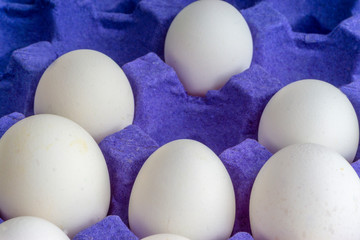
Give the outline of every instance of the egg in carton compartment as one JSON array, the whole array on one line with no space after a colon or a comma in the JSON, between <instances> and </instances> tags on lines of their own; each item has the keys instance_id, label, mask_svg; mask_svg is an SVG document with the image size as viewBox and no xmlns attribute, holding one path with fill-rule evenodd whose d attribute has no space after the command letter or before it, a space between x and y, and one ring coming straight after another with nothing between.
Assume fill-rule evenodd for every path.
<instances>
[{"instance_id":1,"label":"egg in carton compartment","mask_svg":"<svg viewBox=\"0 0 360 240\"><path fill-rule=\"evenodd\" d=\"M232 77L222 89L209 91L205 97L194 97L187 94L173 69L163 62L163 48L167 29L178 12L193 1L176 0L90 1L45 1L3 1L0 5L1 12L0 19L0 115L0 131L1 135L12 125L26 116L32 115L35 90L42 73L56 58L69 51L84 48L93 49L107 54L122 67L133 89L135 101L135 118L132 125L105 138L100 144L108 165L112 188L112 197L108 218L79 233L74 239L89 237L96 239L138 239L128 228L127 210L132 185L143 163L157 148L175 139L187 138L199 141L211 148L222 160L233 181L236 197L236 217L232 239L252 239L249 218L249 202L251 187L259 170L272 155L257 142L257 131L262 111L269 100L280 88L294 81L307 78L320 79L335 85L350 99L359 119L360 109L360 85L358 77L359 66L359 3L355 1L310 1L306 2L265 0L261 1L227 1L239 9L249 25L253 38L254 50L252 63L249 69ZM352 166L360 174L359 151Z\"/></svg>"}]
</instances>

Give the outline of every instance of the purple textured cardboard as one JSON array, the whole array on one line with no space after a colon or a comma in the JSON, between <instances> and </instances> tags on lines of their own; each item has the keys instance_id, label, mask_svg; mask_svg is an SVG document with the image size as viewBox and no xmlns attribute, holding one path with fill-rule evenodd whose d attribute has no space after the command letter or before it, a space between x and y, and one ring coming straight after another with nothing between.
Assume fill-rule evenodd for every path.
<instances>
[{"instance_id":1,"label":"purple textured cardboard","mask_svg":"<svg viewBox=\"0 0 360 240\"><path fill-rule=\"evenodd\" d=\"M33 114L33 104L36 87L43 73L50 63L54 61L57 57L50 43L48 42L39 42L27 47L14 51L10 60L8 67L8 71L3 75L3 79L0 79L0 102L5 104L0 104L0 112L3 114L8 114L14 111L17 111L23 113L27 116Z\"/></svg>"},{"instance_id":2,"label":"purple textured cardboard","mask_svg":"<svg viewBox=\"0 0 360 240\"><path fill-rule=\"evenodd\" d=\"M109 172L111 184L111 192L112 194L109 212L110 215L116 215L120 216L124 223L128 226L128 207L132 186L139 171L145 161L158 147L157 143L153 140L137 126L131 125L121 131L107 137L102 141L100 143L100 147L105 157Z\"/></svg>"},{"instance_id":3,"label":"purple textured cardboard","mask_svg":"<svg viewBox=\"0 0 360 240\"><path fill-rule=\"evenodd\" d=\"M0 1L0 75L5 69L11 54L14 50L25 47L31 44L41 41L50 41L52 36L52 31L53 25L51 13L50 11L53 5L49 0L43 0L41 1Z\"/></svg>"},{"instance_id":4,"label":"purple textured cardboard","mask_svg":"<svg viewBox=\"0 0 360 240\"><path fill-rule=\"evenodd\" d=\"M357 60L359 56L359 50L358 17L352 17L343 21L337 26L328 35L314 34L308 34L301 32L294 32L286 17L278 11L270 6L265 0L252 7L247 9L242 12L250 27L252 33L254 44L254 50L253 63L259 64L274 77L278 78L282 83L289 83L297 80L313 78L326 81L338 87L350 83L358 73L357 64ZM291 4L287 2L288 5L291 9Z\"/></svg>"},{"instance_id":5,"label":"purple textured cardboard","mask_svg":"<svg viewBox=\"0 0 360 240\"><path fill-rule=\"evenodd\" d=\"M82 231L75 236L72 240L130 240L139 240L127 227L121 220L118 216L108 216L103 220L92 226ZM244 232L239 232L230 238L229 240L253 240L252 236L248 233ZM0 222L1 224L1 219Z\"/></svg>"},{"instance_id":6,"label":"purple textured cardboard","mask_svg":"<svg viewBox=\"0 0 360 240\"><path fill-rule=\"evenodd\" d=\"M101 221L86 229L77 234L73 239L74 240L130 240L139 240L128 228L121 220L119 216L114 216L110 215Z\"/></svg>"},{"instance_id":7,"label":"purple textured cardboard","mask_svg":"<svg viewBox=\"0 0 360 240\"><path fill-rule=\"evenodd\" d=\"M148 156L160 146L170 141L181 138L195 139L207 145L221 157L233 181L236 194L237 208L233 239L253 239L250 235L241 231L249 232L248 205L250 190L257 173L271 154L256 142L258 125L262 111L273 94L288 83L305 78L314 78L327 81L340 88L348 97L352 103L360 120L359 56L360 50L360 1L350 0L319 0L311 1L251 0L244 1L226 0L241 11L251 30L254 43L254 56L250 69L232 77L222 89L209 91L204 98L188 96L172 69L163 62L163 47L167 30L175 15L194 0L81 0L77 1L63 0L0 0L0 118L0 136L13 124L24 117L33 114L33 99L37 83L48 65L59 56L69 51L81 48L90 48L107 54L122 66L133 88L136 106L134 124L119 132L105 138L100 144L108 165L111 180L112 198L109 213L122 217L111 216L78 234L77 239L137 239L127 228L127 209L131 188L137 173ZM357 160L352 165L360 175L360 164ZM359 150L356 159L360 157Z\"/></svg>"},{"instance_id":8,"label":"purple textured cardboard","mask_svg":"<svg viewBox=\"0 0 360 240\"><path fill-rule=\"evenodd\" d=\"M254 53L253 64L258 64L273 77L277 78L283 84L305 78L315 78L327 81L337 86L342 86L351 82L358 76L357 61L359 53L358 44L357 15L350 15L359 11L356 3L349 1L343 3L336 0L325 3L318 0L308 4L300 11L295 7L303 3L285 3L273 0L253 1L227 1L239 8L237 9L245 8L242 12L250 27L254 41ZM47 15L51 14L51 20L46 27L46 32L51 32L51 44L56 55L60 55L72 50L82 48L91 48L102 52L108 55L121 65L152 51L163 57L163 45L167 29L175 15L193 0L175 0L167 1L163 0L91 1L64 1L54 0L50 2L43 0L30 4L10 3L0 6L0 10L11 9L22 9L22 22L31 21L30 14L37 14L36 9L41 8ZM28 80L18 81L12 85L13 78L9 77L5 78L0 76L1 102L6 109L0 109L0 116L16 111L22 112L28 115L32 113L31 106L18 106L31 103L31 97L14 105L11 100L14 95L10 90L36 88L27 84ZM318 21L320 27L332 30L328 35L316 34L306 34L306 32L298 32L294 24L301 28L314 25L301 20L305 15ZM3 21L4 29L13 29L10 20L22 26L17 15L3 14ZM9 65L5 73L17 72L16 66ZM29 73L23 72L18 75L25 76ZM30 89L26 92L34 92L34 89ZM42 53L41 49L34 54ZM29 59L35 58L29 54ZM335 5L338 10L334 12ZM334 22L329 21L334 18Z\"/></svg>"},{"instance_id":9,"label":"purple textured cardboard","mask_svg":"<svg viewBox=\"0 0 360 240\"><path fill-rule=\"evenodd\" d=\"M291 1L271 0L263 0L266 2L272 7L286 16L287 19L293 30L297 32L314 33L326 34L332 30L342 21L350 17L358 12L358 7L354 5L359 1L349 0L340 0L324 1L320 0L306 1L289 0Z\"/></svg>"},{"instance_id":10,"label":"purple textured cardboard","mask_svg":"<svg viewBox=\"0 0 360 240\"><path fill-rule=\"evenodd\" d=\"M244 232L240 232L236 234L229 239L230 240L253 240L253 237L248 233Z\"/></svg>"},{"instance_id":11,"label":"purple textured cardboard","mask_svg":"<svg viewBox=\"0 0 360 240\"><path fill-rule=\"evenodd\" d=\"M351 164L354 169L359 176L360 178L360 161L356 161Z\"/></svg>"},{"instance_id":12,"label":"purple textured cardboard","mask_svg":"<svg viewBox=\"0 0 360 240\"><path fill-rule=\"evenodd\" d=\"M236 233L241 231L250 233L249 209L250 195L253 184L258 173L267 160L273 155L255 140L251 139L247 139L240 144L226 150L219 156L227 169L232 180L235 192L236 202L236 216L233 233Z\"/></svg>"},{"instance_id":13,"label":"purple textured cardboard","mask_svg":"<svg viewBox=\"0 0 360 240\"><path fill-rule=\"evenodd\" d=\"M14 113L4 116L1 118L0 119L0 139L6 131L13 125L17 122L23 119L24 119L25 116L24 115L20 113L14 112Z\"/></svg>"},{"instance_id":14,"label":"purple textured cardboard","mask_svg":"<svg viewBox=\"0 0 360 240\"><path fill-rule=\"evenodd\" d=\"M161 145L176 139L184 138L197 140L205 144L218 154L227 148L235 145L247 138L256 138L258 124L263 109L272 95L281 88L282 83L268 75L260 66L256 65L243 73L236 75L219 91L209 91L205 98L191 96L187 95L174 70L167 65L155 54L151 53L125 65L123 69L129 80L133 89L135 97L135 116L134 123L142 129Z\"/></svg>"},{"instance_id":15,"label":"purple textured cardboard","mask_svg":"<svg viewBox=\"0 0 360 240\"><path fill-rule=\"evenodd\" d=\"M62 54L71 50L82 48L89 48L101 51L114 59L122 65L151 51L163 56L164 37L172 20L179 11L195 0L93 0L73 1L51 0L39 0L33 1L23 0L15 1L0 1L0 76L4 72L12 51L40 41L50 41L54 43L58 54ZM238 1L234 0L227 1L239 9L249 7L255 4L255 0Z\"/></svg>"},{"instance_id":16,"label":"purple textured cardboard","mask_svg":"<svg viewBox=\"0 0 360 240\"><path fill-rule=\"evenodd\" d=\"M60 55L72 50L82 48L88 48L101 51L114 59L121 65L145 54L151 51L156 52L161 55L163 48L164 36L172 20L179 11L193 0L156 0L146 1L134 0L92 1L88 0L80 1L45 0L30 1L26 0L0 1L0 75L4 71L12 51L40 41L51 41Z\"/></svg>"}]
</instances>

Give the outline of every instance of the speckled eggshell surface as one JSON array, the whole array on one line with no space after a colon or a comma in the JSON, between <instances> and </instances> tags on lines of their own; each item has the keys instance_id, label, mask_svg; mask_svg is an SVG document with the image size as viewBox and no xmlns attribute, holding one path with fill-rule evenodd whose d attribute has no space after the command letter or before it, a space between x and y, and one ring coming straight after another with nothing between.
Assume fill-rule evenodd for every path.
<instances>
[{"instance_id":1,"label":"speckled eggshell surface","mask_svg":"<svg viewBox=\"0 0 360 240\"><path fill-rule=\"evenodd\" d=\"M358 227L360 223L360 181L359 177L349 163L339 153L320 145L307 143L291 145L280 150L269 159L261 169L253 185L250 200L250 219L252 232L255 239L277 239L281 240L294 239L307 239L311 240L322 239L360 239L360 231Z\"/></svg>"},{"instance_id":2,"label":"speckled eggshell surface","mask_svg":"<svg viewBox=\"0 0 360 240\"><path fill-rule=\"evenodd\" d=\"M48 239L57 240L70 240L70 238L60 229L57 226L50 222L40 218L28 216L19 217L13 218L7 221L0 225L0 239L7 240L21 240L25 239L30 240L50 240Z\"/></svg>"},{"instance_id":3,"label":"speckled eggshell surface","mask_svg":"<svg viewBox=\"0 0 360 240\"><path fill-rule=\"evenodd\" d=\"M35 216L43 218L54 223L71 237L80 231L103 219L107 215L110 201L110 186L109 175L105 160L99 147L91 136L75 122L59 116L47 114L40 114L23 119L7 130L0 140L0 202L1 216L6 219L21 216Z\"/></svg>"}]
</instances>

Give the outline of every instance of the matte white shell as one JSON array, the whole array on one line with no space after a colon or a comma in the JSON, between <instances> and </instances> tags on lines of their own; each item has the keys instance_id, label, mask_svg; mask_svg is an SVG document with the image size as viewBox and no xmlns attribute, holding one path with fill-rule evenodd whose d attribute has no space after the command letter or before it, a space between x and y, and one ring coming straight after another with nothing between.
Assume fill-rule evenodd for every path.
<instances>
[{"instance_id":1,"label":"matte white shell","mask_svg":"<svg viewBox=\"0 0 360 240\"><path fill-rule=\"evenodd\" d=\"M129 82L122 70L111 58L97 51L81 49L69 52L60 57L48 67L41 78L36 90L34 105L34 110L35 114L46 113L60 115L70 119L76 122L89 132L97 142L100 142L103 138L124 128L132 123L134 116L134 99L132 90Z\"/></svg>"},{"instance_id":2,"label":"matte white shell","mask_svg":"<svg viewBox=\"0 0 360 240\"><path fill-rule=\"evenodd\" d=\"M359 143L359 125L356 113L352 105L346 96L339 89L332 85L323 81L310 79L306 79L289 84L276 93L267 104L262 114L259 126L258 137L260 143L273 153L289 145L300 143L314 143L326 146L338 152L351 163L354 159Z\"/></svg>"},{"instance_id":3,"label":"matte white shell","mask_svg":"<svg viewBox=\"0 0 360 240\"><path fill-rule=\"evenodd\" d=\"M19 216L37 216L52 222L72 236L81 230L103 219L108 211L110 200L110 185L108 169L100 148L91 136L75 122L59 116L46 114L30 116L18 122L7 131L0 140L0 210L3 218L7 219Z\"/></svg>"},{"instance_id":4,"label":"matte white shell","mask_svg":"<svg viewBox=\"0 0 360 240\"><path fill-rule=\"evenodd\" d=\"M250 200L250 216L251 228L254 239L301 240L299 239L314 240L325 239L329 240L360 239L360 179L350 164L338 153L321 145L313 144L294 144L279 151L270 158L262 168L257 176L252 189Z\"/></svg>"},{"instance_id":5,"label":"matte white shell","mask_svg":"<svg viewBox=\"0 0 360 240\"><path fill-rule=\"evenodd\" d=\"M134 184L131 194L129 208L129 221L131 230L140 238L160 233L171 233L198 240L226 240L230 235L233 228L235 216L235 198L233 186L229 175L223 164L216 154L203 144L193 140L182 139L171 142L161 147L150 156L144 164L139 173Z\"/></svg>"},{"instance_id":6,"label":"matte white shell","mask_svg":"<svg viewBox=\"0 0 360 240\"><path fill-rule=\"evenodd\" d=\"M204 96L208 90L221 88L232 76L248 69L251 63L253 52L253 46L251 33L245 20L239 11L230 4L224 1L195 1L183 9L175 18L171 24L166 37L164 53L166 63L174 68L186 91L191 95Z\"/></svg>"},{"instance_id":7,"label":"matte white shell","mask_svg":"<svg viewBox=\"0 0 360 240\"><path fill-rule=\"evenodd\" d=\"M66 234L57 227L57 226L50 222L40 218L28 216L19 217L13 218L4 222L0 224L0 239L5 240L65 240L70 240Z\"/></svg>"}]
</instances>

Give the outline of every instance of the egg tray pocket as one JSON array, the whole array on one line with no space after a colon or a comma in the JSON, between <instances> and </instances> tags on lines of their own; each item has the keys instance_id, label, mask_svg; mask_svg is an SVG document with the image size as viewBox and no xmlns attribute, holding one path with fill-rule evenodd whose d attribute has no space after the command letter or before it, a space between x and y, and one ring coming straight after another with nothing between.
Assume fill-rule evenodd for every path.
<instances>
[{"instance_id":1,"label":"egg tray pocket","mask_svg":"<svg viewBox=\"0 0 360 240\"><path fill-rule=\"evenodd\" d=\"M131 84L135 99L135 117L133 125L104 139L100 144L108 165L111 181L112 199L108 218L79 233L74 239L138 239L128 228L127 208L132 185L139 170L148 156L160 146L175 139L188 138L197 140L205 144L218 154L228 170L234 185L237 207L235 224L232 239L251 239L248 207L251 188L257 174L271 154L257 142L257 129L262 111L273 94L288 83L305 78L321 79L337 86L348 96L360 120L360 81L359 77L360 35L360 5L359 1L321 0L300 2L295 0L287 1L264 0L260 1L227 1L240 10L249 25L254 40L254 53L251 67L243 73L233 76L222 89L209 91L204 98L188 96L173 69L163 62L163 48L167 29L177 13L193 0L114 0L99 1L82 0L72 1L50 0L26 0L20 1L0 0L0 117L0 136L12 125L26 116L32 115L35 89L43 72L57 57L69 51L82 48L98 50L113 58L123 69ZM360 174L360 163L356 160L353 165L356 171ZM360 158L359 151L355 159Z\"/></svg>"}]
</instances>

